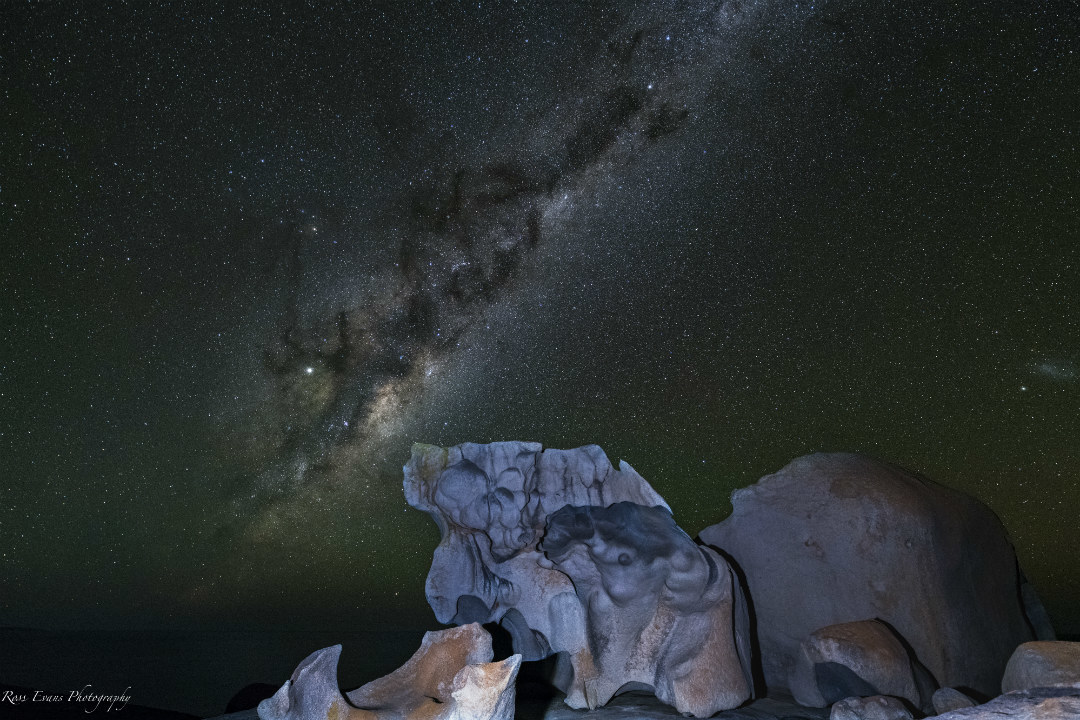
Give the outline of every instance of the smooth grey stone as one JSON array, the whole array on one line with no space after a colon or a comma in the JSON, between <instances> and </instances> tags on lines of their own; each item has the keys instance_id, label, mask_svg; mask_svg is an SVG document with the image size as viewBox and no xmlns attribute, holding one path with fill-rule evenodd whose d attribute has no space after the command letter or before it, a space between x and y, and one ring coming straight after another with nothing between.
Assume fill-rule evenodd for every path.
<instances>
[{"instance_id":1,"label":"smooth grey stone","mask_svg":"<svg viewBox=\"0 0 1080 720\"><path fill-rule=\"evenodd\" d=\"M887 622L910 645L915 657L941 686L968 687L989 697L997 694L1008 657L1018 644L1034 639L1021 597L1016 555L998 518L981 502L912 473L865 456L842 452L804 456L750 487L733 492L731 517L700 532L700 540L723 551L744 574L755 613L763 674L768 689L790 688L801 640L821 627L874 618Z\"/></svg>"},{"instance_id":2,"label":"smooth grey stone","mask_svg":"<svg viewBox=\"0 0 1080 720\"><path fill-rule=\"evenodd\" d=\"M1021 644L1016 648L1009 660L1002 679L1001 688L1003 693L1039 687L1080 683L1080 642L1058 641L1034 641Z\"/></svg>"},{"instance_id":3,"label":"smooth grey stone","mask_svg":"<svg viewBox=\"0 0 1080 720\"><path fill-rule=\"evenodd\" d=\"M978 704L973 699L955 688L941 688L934 693L932 699L932 703L935 713L939 715L945 713L962 708L973 707Z\"/></svg>"}]
</instances>

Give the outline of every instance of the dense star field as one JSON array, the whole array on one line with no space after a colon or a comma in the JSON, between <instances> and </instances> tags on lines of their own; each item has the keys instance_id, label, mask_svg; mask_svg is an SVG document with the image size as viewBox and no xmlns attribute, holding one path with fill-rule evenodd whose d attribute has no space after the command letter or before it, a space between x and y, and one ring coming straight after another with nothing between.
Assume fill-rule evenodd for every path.
<instances>
[{"instance_id":1,"label":"dense star field","mask_svg":"<svg viewBox=\"0 0 1080 720\"><path fill-rule=\"evenodd\" d=\"M412 444L534 440L556 448L598 443L614 462L625 458L666 498L690 535L728 515L730 493L810 451L865 451L977 496L1001 516L1060 633L1080 633L1080 482L1080 251L1078 245L1080 36L1072 3L898 3L873 0L540 3L482 2L311 4L5 3L0 10L0 276L5 292L0 329L0 625L45 627L435 628L422 583L439 534L432 520L404 504L400 474Z\"/></svg>"}]
</instances>

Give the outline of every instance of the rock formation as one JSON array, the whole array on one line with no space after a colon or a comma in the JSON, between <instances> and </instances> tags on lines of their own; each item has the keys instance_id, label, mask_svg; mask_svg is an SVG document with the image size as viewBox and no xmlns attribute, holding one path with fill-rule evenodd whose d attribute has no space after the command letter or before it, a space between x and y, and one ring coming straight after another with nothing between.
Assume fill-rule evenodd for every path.
<instances>
[{"instance_id":1,"label":"rock formation","mask_svg":"<svg viewBox=\"0 0 1080 720\"><path fill-rule=\"evenodd\" d=\"M792 675L791 692L797 702L810 707L824 707L849 697L883 695L904 698L915 707L929 706L929 697L922 698L910 656L900 640L887 625L875 620L866 620L830 626L814 631L801 643Z\"/></svg>"},{"instance_id":2,"label":"rock formation","mask_svg":"<svg viewBox=\"0 0 1080 720\"><path fill-rule=\"evenodd\" d=\"M1034 637L1020 600L1017 559L998 518L975 499L879 461L853 454L817 454L799 458L778 472L732 494L733 512L728 519L701 532L701 540L724 551L744 572L755 614L765 682L770 687L790 688L801 640L820 627L870 618L884 620L909 643L917 658L942 686L970 687L988 696L995 695L1007 660L1014 647Z\"/></svg>"},{"instance_id":3,"label":"rock formation","mask_svg":"<svg viewBox=\"0 0 1080 720\"><path fill-rule=\"evenodd\" d=\"M490 635L478 625L471 625L426 633L419 650L399 669L343 696L337 685L337 667L342 646L338 645L317 651L304 660L275 695L259 704L258 713L260 720L514 720L515 678L522 658L515 655L501 662L494 663Z\"/></svg>"},{"instance_id":4,"label":"rock formation","mask_svg":"<svg viewBox=\"0 0 1080 720\"><path fill-rule=\"evenodd\" d=\"M626 462L614 469L600 448L591 446L570 450L545 450L537 443L506 442L487 445L465 444L447 449L417 444L405 469L404 491L409 504L432 515L443 535L426 582L427 597L440 622L500 622L511 634L515 650L528 659L559 655L556 683L567 695L566 703L576 708L601 706L625 686L646 685L682 712L703 716L738 705L750 696L748 620L734 613L733 580L729 567L717 553L699 547L676 526L664 500Z\"/></svg>"},{"instance_id":5,"label":"rock formation","mask_svg":"<svg viewBox=\"0 0 1080 720\"><path fill-rule=\"evenodd\" d=\"M1024 643L1015 649L1007 664L1001 684L1001 691L1005 693L1039 687L1080 683L1080 642L1052 641L1036 641Z\"/></svg>"}]
</instances>

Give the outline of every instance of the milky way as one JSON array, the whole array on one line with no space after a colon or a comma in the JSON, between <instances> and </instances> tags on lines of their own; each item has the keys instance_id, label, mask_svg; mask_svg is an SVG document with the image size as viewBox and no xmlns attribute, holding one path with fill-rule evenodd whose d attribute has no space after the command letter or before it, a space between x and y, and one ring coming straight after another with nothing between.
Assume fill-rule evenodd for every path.
<instances>
[{"instance_id":1,"label":"milky way","mask_svg":"<svg viewBox=\"0 0 1080 720\"><path fill-rule=\"evenodd\" d=\"M753 12L722 2L699 10L682 9L679 13L646 11L621 23L606 36L594 38L594 55L585 61L585 73L565 92L530 110L529 118L503 117L510 141L494 144L477 158L444 158L425 187L406 196L407 213L392 240L399 246L392 267L374 267L370 286L347 298L345 306L305 322L298 307L301 293L320 293L321 277L306 278L300 249L318 230L293 225L280 231L293 249L287 267L289 294L275 337L264 352L264 374L272 389L262 412L279 413L274 438L265 449L266 467L258 472L255 491L273 496L296 492L306 496L308 486L340 485L372 463L370 457L407 446L408 409L421 398L437 396L439 377L469 349L469 331L517 286L523 267L587 198L595 198L599 179L623 172L645 148L664 142L687 122L703 80L728 61Z\"/></svg>"},{"instance_id":2,"label":"milky way","mask_svg":"<svg viewBox=\"0 0 1080 720\"><path fill-rule=\"evenodd\" d=\"M1075 240L1076 96L1080 72L1073 7L1055 2L1018 6L969 2L913 5L872 0L530 3L496 0L463 4L230 5L222 11L141 3L92 14L58 2L5 6L0 29L5 44L0 199L6 291L0 378L5 593L0 606L11 624L211 622L331 628L383 621L431 627L422 584L438 529L403 501L400 473L413 441L443 444L519 439L562 448L594 443L631 464L669 501L679 525L692 534L728 514L730 493L810 451L862 451L976 496L1000 515L1054 620L1077 629L1076 543L1080 260Z\"/></svg>"},{"instance_id":3,"label":"milky way","mask_svg":"<svg viewBox=\"0 0 1080 720\"><path fill-rule=\"evenodd\" d=\"M890 316L889 304L901 303L903 317L951 316L950 298L919 298L922 279L949 254L947 234L927 244L922 235L943 228L921 225L951 188L925 171L940 164L973 188L963 150L976 128L927 140L919 106L938 100L926 47L978 32L980 20L897 11L870 19L857 6L727 2L638 8L603 18L570 57L550 57L554 81L534 79L513 107L485 120L483 132L458 127L405 164L410 172L378 230L342 224L331 234L374 233L342 270L315 261L321 232L310 218L276 229L283 249L273 287L282 304L262 329L260 366L247 368L240 395L261 399L237 425L257 438L223 526L266 551L321 555L328 569L350 564L394 567L393 557L378 557L378 537L388 532L408 539L418 526L393 519L401 510L398 468L410 442L504 439L516 424L532 439L550 440L562 417L581 430L555 432L574 444L626 437L626 452L674 452L696 473L693 446L704 438L735 448L769 442L774 431L761 416L734 432L722 430L711 407L751 406L793 415L795 438L807 430L778 397L795 395L825 427L856 407L911 408L888 433L914 443L909 424L925 416L916 382L899 380L881 401L877 374L814 380L826 357L851 343L868 367L892 363L874 347L914 348L926 341L909 335L920 323ZM655 402L705 413L694 429L666 440L647 419ZM485 365L495 345L508 366L543 366L545 352L566 356L556 372L524 374L537 400L523 402L510 379L521 372ZM662 361L637 371L636 356L674 360L679 343L695 357L711 345L713 359L676 371L685 377L673 387ZM851 446L917 463L889 446L826 432L802 445L805 450ZM633 419L622 431L589 430L586 419L620 396L615 412ZM598 408L575 417L578 398L549 402L559 387L575 387ZM1069 366L1042 362L1036 373L1061 382ZM814 399L805 386L836 381L840 386ZM659 387L652 401L633 389L643 378ZM239 548L218 572L227 577L247 552ZM669 494L688 483L669 467ZM724 512L704 501L701 523ZM681 338L663 339L674 317ZM881 299L877 287L896 287L894 299ZM513 405L484 399L491 394L512 396ZM391 250L365 260L372 244ZM409 551L423 565L422 540ZM816 232L842 239L816 244ZM582 322L580 307L599 312ZM969 124L962 112L947 122ZM780 433L776 448L793 444ZM903 106L908 119L889 117Z\"/></svg>"}]
</instances>

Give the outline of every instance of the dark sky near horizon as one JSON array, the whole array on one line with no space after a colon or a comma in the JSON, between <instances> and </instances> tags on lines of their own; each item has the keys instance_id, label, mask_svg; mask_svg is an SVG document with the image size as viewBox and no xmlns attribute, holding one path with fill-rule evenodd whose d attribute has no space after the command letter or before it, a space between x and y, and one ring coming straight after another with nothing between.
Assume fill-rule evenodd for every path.
<instances>
[{"instance_id":1,"label":"dark sky near horizon","mask_svg":"<svg viewBox=\"0 0 1080 720\"><path fill-rule=\"evenodd\" d=\"M198 624L338 628L378 623L434 627L422 582L438 537L433 521L404 504L400 474L411 444L526 439L561 448L594 443L634 466L666 499L691 535L728 515L730 493L809 451L864 451L979 497L1000 515L1060 631L1080 633L1080 412L1080 111L1080 40L1075 3L897 3L874 0L539 3L485 0L467 3L264 4L12 2L0 4L0 271L5 297L0 333L0 624L54 627Z\"/></svg>"}]
</instances>

